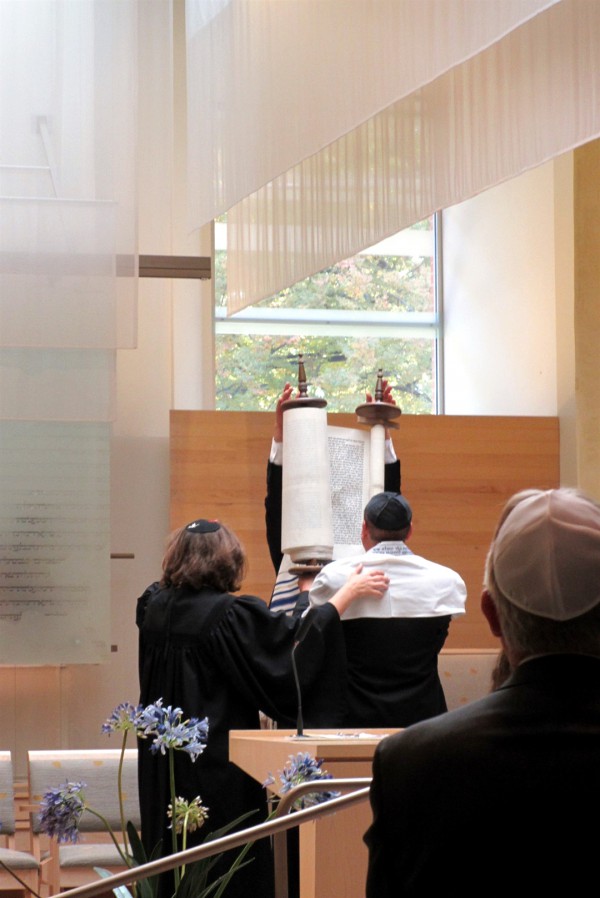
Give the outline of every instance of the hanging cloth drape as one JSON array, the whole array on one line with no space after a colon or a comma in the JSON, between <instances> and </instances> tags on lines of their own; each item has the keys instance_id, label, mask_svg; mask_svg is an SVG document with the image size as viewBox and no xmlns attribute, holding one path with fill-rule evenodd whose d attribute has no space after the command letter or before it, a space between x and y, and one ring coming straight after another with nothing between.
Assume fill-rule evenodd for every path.
<instances>
[{"instance_id":1,"label":"hanging cloth drape","mask_svg":"<svg viewBox=\"0 0 600 898\"><path fill-rule=\"evenodd\" d=\"M100 0L2 0L0 7L0 481L2 564L0 579L1 622L0 655L3 664L97 663L110 658L110 421L114 415L116 348L135 346L137 250L136 186L137 3Z\"/></svg>"},{"instance_id":2,"label":"hanging cloth drape","mask_svg":"<svg viewBox=\"0 0 600 898\"><path fill-rule=\"evenodd\" d=\"M213 3L211 21L192 15L193 0L189 0L188 60L190 84L195 90L201 76L197 54L202 47L205 66L226 60L231 74L214 80L216 96L212 96L207 81L202 96L205 111L189 106L192 185L191 209L194 226L228 209L228 284L230 313L273 293L447 206L452 205L600 134L599 88L600 4L595 0L559 0L553 3L440 0L349 3L263 0ZM201 176L208 185L199 190Z\"/></svg>"}]
</instances>

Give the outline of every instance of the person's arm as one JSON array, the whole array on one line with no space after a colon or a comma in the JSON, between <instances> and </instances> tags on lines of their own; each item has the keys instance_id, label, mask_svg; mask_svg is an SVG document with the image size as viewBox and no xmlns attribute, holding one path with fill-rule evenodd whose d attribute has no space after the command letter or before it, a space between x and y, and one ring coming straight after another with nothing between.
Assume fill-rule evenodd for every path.
<instances>
[{"instance_id":1,"label":"person's arm","mask_svg":"<svg viewBox=\"0 0 600 898\"><path fill-rule=\"evenodd\" d=\"M277 443L283 443L283 404L292 397L293 387L287 382L284 387L281 395L278 399L275 412L275 423L273 437L273 441Z\"/></svg>"},{"instance_id":2,"label":"person's arm","mask_svg":"<svg viewBox=\"0 0 600 898\"><path fill-rule=\"evenodd\" d=\"M283 414L282 403L289 399L293 391L292 387L286 383L276 405L274 430L270 455L267 468L265 507L265 521L267 542L271 559L276 573L278 573L283 556L281 549L282 495L282 456L283 434Z\"/></svg>"},{"instance_id":3,"label":"person's arm","mask_svg":"<svg viewBox=\"0 0 600 898\"><path fill-rule=\"evenodd\" d=\"M385 447L384 488L385 491L401 493L401 469L400 462L397 458L391 437L390 431L386 427L385 434ZM383 379L383 392L382 401L396 405L396 402L392 394L392 389L387 379ZM367 402L374 402L372 395L367 390L366 397Z\"/></svg>"},{"instance_id":4,"label":"person's arm","mask_svg":"<svg viewBox=\"0 0 600 898\"><path fill-rule=\"evenodd\" d=\"M384 490L387 492L392 492L401 493L401 467L400 462L397 458L395 462L386 462L384 469Z\"/></svg>"},{"instance_id":5,"label":"person's arm","mask_svg":"<svg viewBox=\"0 0 600 898\"><path fill-rule=\"evenodd\" d=\"M282 466L269 461L267 467L265 505L265 517L266 537L271 559L276 573L278 573L283 556L281 549L282 496Z\"/></svg>"}]
</instances>

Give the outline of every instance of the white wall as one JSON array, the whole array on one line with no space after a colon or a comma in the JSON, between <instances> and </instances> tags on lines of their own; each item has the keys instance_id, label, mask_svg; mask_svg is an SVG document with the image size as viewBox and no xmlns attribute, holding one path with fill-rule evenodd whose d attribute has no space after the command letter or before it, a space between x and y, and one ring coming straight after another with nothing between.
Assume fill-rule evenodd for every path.
<instances>
[{"instance_id":1,"label":"white wall","mask_svg":"<svg viewBox=\"0 0 600 898\"><path fill-rule=\"evenodd\" d=\"M443 212L444 299L445 305L445 410L447 414L503 415L557 415L556 304L554 257L554 170L552 162Z\"/></svg>"}]
</instances>

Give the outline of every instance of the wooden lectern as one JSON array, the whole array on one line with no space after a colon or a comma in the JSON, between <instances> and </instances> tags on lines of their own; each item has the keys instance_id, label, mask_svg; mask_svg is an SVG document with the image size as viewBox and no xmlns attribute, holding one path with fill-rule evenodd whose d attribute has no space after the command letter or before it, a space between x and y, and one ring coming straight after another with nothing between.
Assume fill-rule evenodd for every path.
<instances>
[{"instance_id":1,"label":"wooden lectern","mask_svg":"<svg viewBox=\"0 0 600 898\"><path fill-rule=\"evenodd\" d=\"M279 783L277 775L291 755L306 751L315 759L323 759L322 769L336 778L370 777L373 753L381 738L398 730L382 729L368 729L368 736L355 729L337 730L309 730L304 737L298 738L293 730L243 730L230 732L230 760L259 782L264 782L271 773L277 781L270 787L276 793ZM372 818L368 801L300 826L300 898L364 898L367 863L367 850L362 838Z\"/></svg>"}]
</instances>

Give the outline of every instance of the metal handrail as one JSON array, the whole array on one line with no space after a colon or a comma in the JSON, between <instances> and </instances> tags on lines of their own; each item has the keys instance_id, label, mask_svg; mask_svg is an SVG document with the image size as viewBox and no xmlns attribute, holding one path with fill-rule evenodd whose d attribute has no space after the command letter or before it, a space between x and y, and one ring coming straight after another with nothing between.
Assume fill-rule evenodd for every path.
<instances>
[{"instance_id":1,"label":"metal handrail","mask_svg":"<svg viewBox=\"0 0 600 898\"><path fill-rule=\"evenodd\" d=\"M305 794L313 794L317 791L339 791L356 790L361 787L366 787L366 793L368 795L371 778L334 778L303 783L295 787L280 798L275 814L276 818L289 815L296 801ZM288 869L287 840L284 832L276 832L273 837L273 845L275 880L275 898L288 898ZM323 803L318 807L327 807L332 799ZM293 819L297 819L295 813ZM365 792L363 788L361 794Z\"/></svg>"},{"instance_id":2,"label":"metal handrail","mask_svg":"<svg viewBox=\"0 0 600 898\"><path fill-rule=\"evenodd\" d=\"M301 784L285 795L272 819L262 823L195 847L126 870L95 882L64 891L50 898L94 898L118 887L132 883L200 860L269 836L276 836L312 820L332 814L368 799L370 779L363 778L350 779L330 779ZM291 814L289 812L295 800L302 794L320 791L341 791L347 788L354 788L352 792ZM276 892L277 898L287 898L287 877L284 892ZM364 788L355 788L363 784Z\"/></svg>"}]
</instances>

